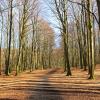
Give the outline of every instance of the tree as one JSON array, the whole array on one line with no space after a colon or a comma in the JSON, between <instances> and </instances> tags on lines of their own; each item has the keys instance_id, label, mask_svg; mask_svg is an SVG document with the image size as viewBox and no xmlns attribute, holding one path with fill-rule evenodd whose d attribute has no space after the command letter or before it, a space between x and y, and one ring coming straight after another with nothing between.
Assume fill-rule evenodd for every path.
<instances>
[{"instance_id":1,"label":"tree","mask_svg":"<svg viewBox=\"0 0 100 100\"><path fill-rule=\"evenodd\" d=\"M9 75L10 62L10 58L11 48L11 39L12 27L12 10L13 10L12 6L13 0L11 0L9 1L10 5L10 19L9 32L9 39L8 52L7 60L6 65L5 74L8 75Z\"/></svg>"},{"instance_id":2,"label":"tree","mask_svg":"<svg viewBox=\"0 0 100 100\"><path fill-rule=\"evenodd\" d=\"M68 51L69 53L68 48L69 50L68 45L68 26L67 11L67 0L54 0L55 9L56 11L55 12L57 19L58 19L61 26L60 28L61 30L63 43L64 45L64 64L65 70L64 68L65 72L67 67L67 76L70 76L71 74L70 64L69 59L69 55Z\"/></svg>"},{"instance_id":3,"label":"tree","mask_svg":"<svg viewBox=\"0 0 100 100\"><path fill-rule=\"evenodd\" d=\"M87 24L88 34L88 39L87 37L88 41L87 39L88 43L88 53L89 57L88 55L89 59L88 63L89 71L89 75L90 73L89 79L94 79L94 65L95 67L94 58L94 35L92 31L92 27L91 20L92 22L91 17L91 15L89 11L90 11L91 7L91 1L89 0L86 1L87 7L87 20L88 20Z\"/></svg>"}]
</instances>

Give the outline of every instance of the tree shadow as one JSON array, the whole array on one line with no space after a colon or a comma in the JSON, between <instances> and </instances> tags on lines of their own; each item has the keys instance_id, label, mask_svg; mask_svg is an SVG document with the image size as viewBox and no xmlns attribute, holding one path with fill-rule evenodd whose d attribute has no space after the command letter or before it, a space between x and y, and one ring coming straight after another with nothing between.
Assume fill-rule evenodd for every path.
<instances>
[{"instance_id":1,"label":"tree shadow","mask_svg":"<svg viewBox=\"0 0 100 100\"><path fill-rule=\"evenodd\" d=\"M28 100L63 100L63 98L61 96L60 91L57 90L57 87L54 86L49 83L49 79L48 78L49 76L54 74L58 69L53 69L55 70L51 70L43 76L40 78L44 80L43 81L42 84L38 84L35 89L32 90L34 91L33 94L31 94L28 98ZM33 88L35 87L30 87ZM34 81L33 82L34 84Z\"/></svg>"}]
</instances>

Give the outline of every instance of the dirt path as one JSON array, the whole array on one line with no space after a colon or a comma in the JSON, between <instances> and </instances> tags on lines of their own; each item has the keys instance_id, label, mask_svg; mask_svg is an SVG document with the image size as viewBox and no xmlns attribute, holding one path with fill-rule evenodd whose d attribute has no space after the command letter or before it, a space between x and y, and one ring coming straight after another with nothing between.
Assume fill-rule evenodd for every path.
<instances>
[{"instance_id":1,"label":"dirt path","mask_svg":"<svg viewBox=\"0 0 100 100\"><path fill-rule=\"evenodd\" d=\"M11 76L9 77L0 77L0 100L100 100L100 69L97 69L95 73L96 75L96 76L95 80L87 80L87 73L79 70L74 70L73 72L73 76L69 77L66 77L62 69L50 69L46 70L38 70L31 73L27 72L24 73L16 77Z\"/></svg>"}]
</instances>

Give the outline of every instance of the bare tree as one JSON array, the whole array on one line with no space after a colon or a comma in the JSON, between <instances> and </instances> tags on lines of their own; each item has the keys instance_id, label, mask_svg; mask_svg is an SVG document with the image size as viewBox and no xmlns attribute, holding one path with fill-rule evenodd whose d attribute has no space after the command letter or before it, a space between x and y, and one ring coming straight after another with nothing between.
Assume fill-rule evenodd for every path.
<instances>
[{"instance_id":1,"label":"bare tree","mask_svg":"<svg viewBox=\"0 0 100 100\"><path fill-rule=\"evenodd\" d=\"M12 6L13 0L10 0L9 4L10 2L10 20L9 33L9 40L8 53L7 61L6 65L5 74L8 75L9 75L9 71L10 63L10 59L11 47L11 39L12 27L12 9L13 11Z\"/></svg>"},{"instance_id":2,"label":"bare tree","mask_svg":"<svg viewBox=\"0 0 100 100\"><path fill-rule=\"evenodd\" d=\"M86 1L88 11L87 12L87 20L88 20L87 24L88 34L88 39L87 37L88 41L87 39L88 43L88 50L89 60L88 60L89 74L90 74L89 79L93 79L94 77L94 65L95 67L94 58L94 35L92 31L91 17L91 14L89 12L91 8L91 1L89 0Z\"/></svg>"}]
</instances>

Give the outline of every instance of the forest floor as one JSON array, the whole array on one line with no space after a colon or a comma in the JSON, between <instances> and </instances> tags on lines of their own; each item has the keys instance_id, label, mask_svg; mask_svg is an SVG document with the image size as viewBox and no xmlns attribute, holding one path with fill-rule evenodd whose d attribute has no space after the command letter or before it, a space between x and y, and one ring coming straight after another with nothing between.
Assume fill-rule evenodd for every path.
<instances>
[{"instance_id":1,"label":"forest floor","mask_svg":"<svg viewBox=\"0 0 100 100\"><path fill-rule=\"evenodd\" d=\"M73 75L69 77L65 75L67 74L65 73L63 73L63 69L57 68L53 69L41 70L37 70L30 73L29 72L25 72L17 76L13 76L13 75L6 77L8 76L0 76L0 100L100 100L100 65L98 65L96 66L95 75L95 79L93 80L87 80L88 76L87 72L86 72L82 70L77 69L73 69L72 72Z\"/></svg>"}]
</instances>

